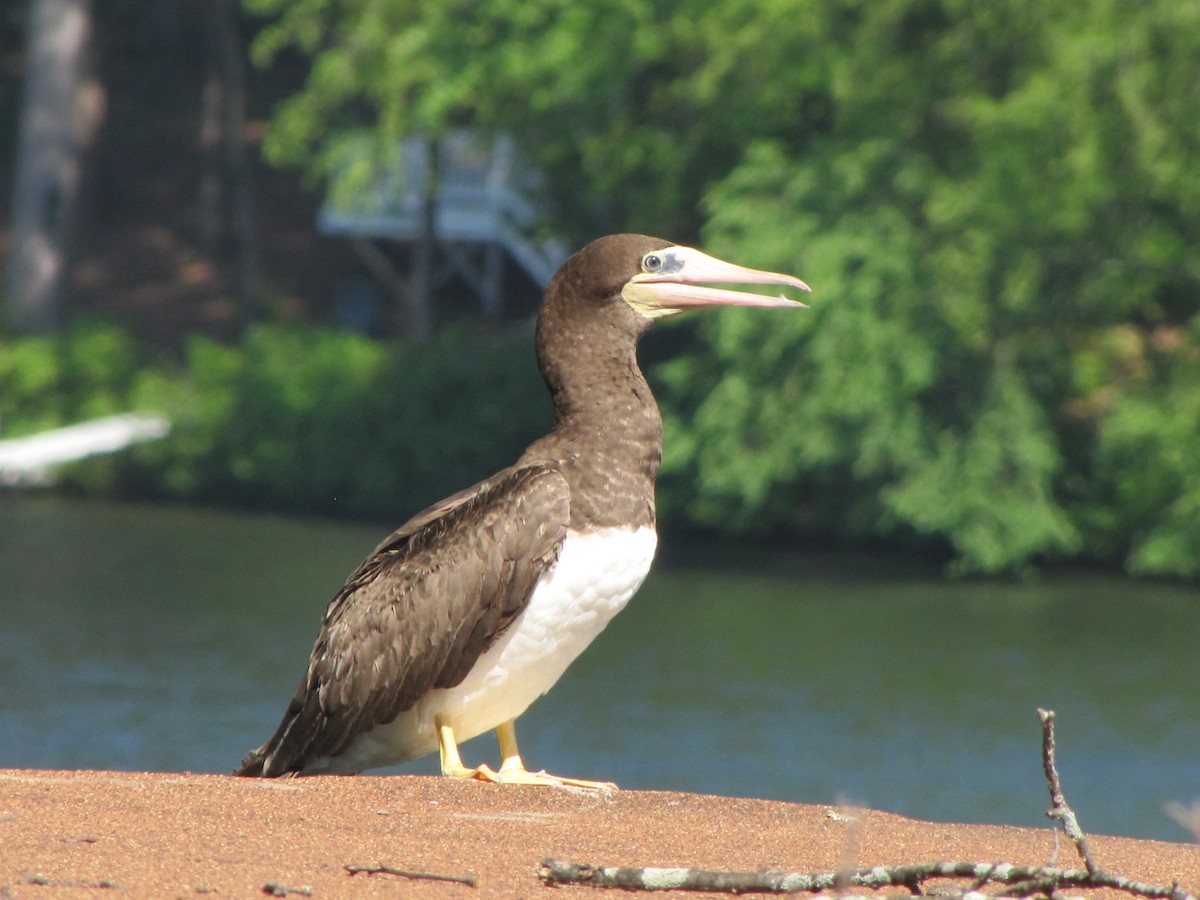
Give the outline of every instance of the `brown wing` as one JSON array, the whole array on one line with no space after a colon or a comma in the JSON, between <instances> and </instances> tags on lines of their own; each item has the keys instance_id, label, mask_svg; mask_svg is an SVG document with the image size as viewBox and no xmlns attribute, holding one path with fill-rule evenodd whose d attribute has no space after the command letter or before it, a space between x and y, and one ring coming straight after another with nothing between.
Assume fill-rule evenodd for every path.
<instances>
[{"instance_id":1,"label":"brown wing","mask_svg":"<svg viewBox=\"0 0 1200 900\"><path fill-rule=\"evenodd\" d=\"M305 675L274 737L247 757L236 774L274 776L300 770L312 759L339 754L356 735L393 720L431 689L451 687L462 681L478 658L525 607L540 575L555 563L569 522L569 493L565 480L553 467L534 465L510 469L419 514L391 535L351 576L329 605Z\"/></svg>"}]
</instances>

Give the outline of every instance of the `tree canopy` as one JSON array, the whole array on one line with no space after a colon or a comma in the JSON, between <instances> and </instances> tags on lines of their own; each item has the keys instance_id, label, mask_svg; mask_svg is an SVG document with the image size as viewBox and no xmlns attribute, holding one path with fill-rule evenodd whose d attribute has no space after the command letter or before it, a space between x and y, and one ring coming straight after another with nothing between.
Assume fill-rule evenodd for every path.
<instances>
[{"instance_id":1,"label":"tree canopy","mask_svg":"<svg viewBox=\"0 0 1200 900\"><path fill-rule=\"evenodd\" d=\"M455 0L440 4L399 4L374 0L245 0L251 10L270 19L256 43L260 61L284 50L312 55L310 81L278 111L268 152L319 177L332 170L345 143L369 135L383 148L402 134L465 126L510 132L548 177L556 228L578 240L606 230L641 230L694 241L739 262L797 272L814 286L813 310L791 316L724 314L699 323L700 349L657 367L669 429L664 499L697 522L747 529L946 541L966 571L1001 572L1067 554L1118 562L1143 573L1200 574L1200 115L1200 6L1181 0L981 3L976 0L732 0L706 5L658 0Z\"/></svg>"}]
</instances>

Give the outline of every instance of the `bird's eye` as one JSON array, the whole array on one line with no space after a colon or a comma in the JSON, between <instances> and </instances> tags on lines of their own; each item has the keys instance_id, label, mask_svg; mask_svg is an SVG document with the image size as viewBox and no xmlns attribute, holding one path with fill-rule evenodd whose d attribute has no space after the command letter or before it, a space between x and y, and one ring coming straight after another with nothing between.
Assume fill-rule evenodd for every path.
<instances>
[{"instance_id":1,"label":"bird's eye","mask_svg":"<svg viewBox=\"0 0 1200 900\"><path fill-rule=\"evenodd\" d=\"M646 272L656 272L662 269L664 264L663 257L656 253L650 253L643 258L642 267Z\"/></svg>"}]
</instances>

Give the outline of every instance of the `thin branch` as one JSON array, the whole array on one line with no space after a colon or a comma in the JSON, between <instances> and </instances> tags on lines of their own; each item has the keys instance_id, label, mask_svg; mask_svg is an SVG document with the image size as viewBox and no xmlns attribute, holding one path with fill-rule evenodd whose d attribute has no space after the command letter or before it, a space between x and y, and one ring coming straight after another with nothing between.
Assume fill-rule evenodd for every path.
<instances>
[{"instance_id":1,"label":"thin branch","mask_svg":"<svg viewBox=\"0 0 1200 900\"><path fill-rule=\"evenodd\" d=\"M1073 840L1088 872L1094 876L1100 875L1102 871L1093 856L1086 837L1079 825L1075 814L1065 800L1055 762L1054 719L1055 711L1038 708L1038 714L1042 724L1043 736L1043 763L1052 805L1046 816L1060 821L1066 834Z\"/></svg>"},{"instance_id":2,"label":"thin branch","mask_svg":"<svg viewBox=\"0 0 1200 900\"><path fill-rule=\"evenodd\" d=\"M352 876L361 873L370 875L385 874L416 880L427 880L463 884L472 887L476 887L476 879L471 876L459 876L420 872L395 868L380 863L376 866L345 865L344 869Z\"/></svg>"},{"instance_id":3,"label":"thin branch","mask_svg":"<svg viewBox=\"0 0 1200 900\"><path fill-rule=\"evenodd\" d=\"M1141 897L1177 900L1200 900L1177 885L1149 884L1106 873L1038 866L1020 866L991 862L934 862L916 865L860 868L851 872L787 873L776 870L752 872L727 872L688 868L667 868L601 867L546 858L539 869L539 878L548 885L580 884L594 887L649 891L670 890L715 892L736 894L745 892L776 893L818 892L832 889L839 884L868 889L903 887L916 892L924 882L935 879L972 878L974 885L1001 884L1016 886L1022 896L1038 893L1048 896L1059 888L1111 888Z\"/></svg>"},{"instance_id":4,"label":"thin branch","mask_svg":"<svg viewBox=\"0 0 1200 900\"><path fill-rule=\"evenodd\" d=\"M582 884L595 887L647 891L673 890L724 893L791 893L836 890L840 894L849 888L876 889L902 886L914 894L922 894L922 884L933 879L971 879L970 885L959 894L974 893L986 885L1005 885L1003 896L1018 897L1044 896L1053 900L1062 888L1114 889L1137 897L1173 900L1200 900L1197 896L1182 889L1178 881L1168 885L1146 883L1105 872L1097 865L1077 820L1064 797L1054 758L1054 711L1038 710L1043 726L1043 762L1053 806L1047 815L1062 822L1064 831L1072 838L1087 869L1068 869L1051 866L1017 866L1002 862L935 862L917 865L883 866L807 874L767 870L755 872L732 872L685 868L602 867L553 859L544 860L538 874L542 881L549 885Z\"/></svg>"}]
</instances>

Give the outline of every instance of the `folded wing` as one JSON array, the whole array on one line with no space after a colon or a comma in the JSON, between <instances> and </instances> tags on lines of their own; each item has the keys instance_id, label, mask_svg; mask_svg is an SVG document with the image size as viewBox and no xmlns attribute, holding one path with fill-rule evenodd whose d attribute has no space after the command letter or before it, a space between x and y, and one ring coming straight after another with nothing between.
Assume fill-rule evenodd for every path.
<instances>
[{"instance_id":1,"label":"folded wing","mask_svg":"<svg viewBox=\"0 0 1200 900\"><path fill-rule=\"evenodd\" d=\"M246 757L236 774L275 776L302 770L312 760L338 754L357 736L389 722L431 690L455 686L527 604L539 577L556 563L570 517L568 485L554 466L526 465L507 470L420 513L386 539L350 576L329 606L306 673L274 737Z\"/></svg>"}]
</instances>

